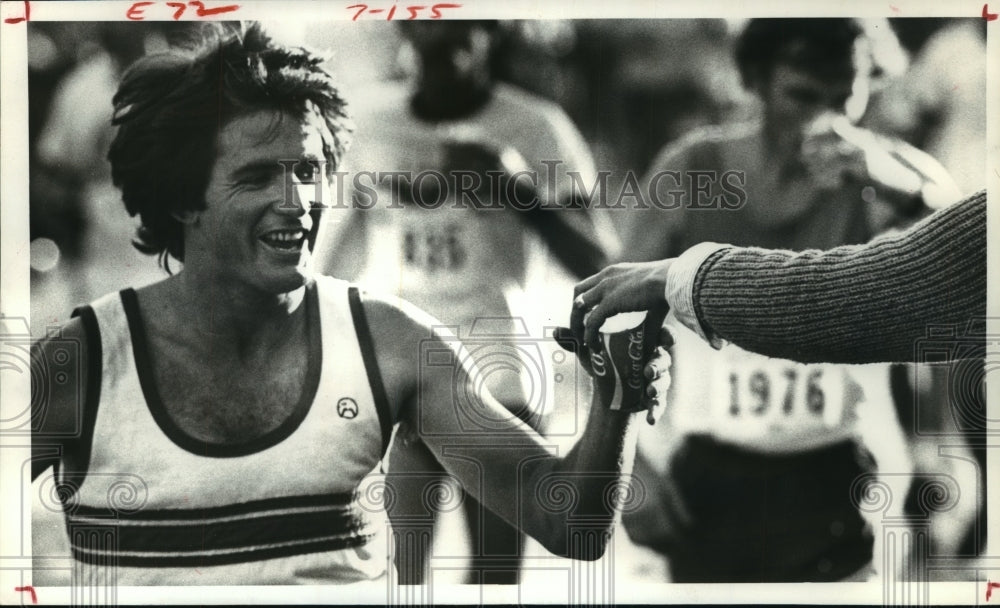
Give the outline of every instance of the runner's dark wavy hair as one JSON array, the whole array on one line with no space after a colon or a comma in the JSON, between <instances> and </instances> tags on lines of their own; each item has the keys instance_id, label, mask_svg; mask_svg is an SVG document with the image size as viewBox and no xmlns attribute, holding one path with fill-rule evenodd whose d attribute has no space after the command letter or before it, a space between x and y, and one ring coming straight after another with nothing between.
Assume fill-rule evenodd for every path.
<instances>
[{"instance_id":1,"label":"runner's dark wavy hair","mask_svg":"<svg viewBox=\"0 0 1000 608\"><path fill-rule=\"evenodd\" d=\"M118 128L108 154L114 184L120 188L127 213L141 220L132 244L142 253L159 255L161 265L169 272L168 256L184 262L183 224L176 218L179 213L205 209L205 192L216 158L219 132L234 118L259 110L275 110L302 120L309 112L319 114L326 126L323 143L327 174L334 172L347 148L352 127L345 104L329 72L321 65L325 58L305 48L284 46L275 42L259 23L213 25L206 28L198 41L190 46L141 58L127 70L113 99L114 111L112 123Z\"/></svg>"},{"instance_id":2,"label":"runner's dark wavy hair","mask_svg":"<svg viewBox=\"0 0 1000 608\"><path fill-rule=\"evenodd\" d=\"M855 43L865 38L865 29L862 20L850 18L763 18L750 20L736 42L735 58L744 86L748 88L768 82L775 64L782 63L824 76L842 69L852 59Z\"/></svg>"}]
</instances>

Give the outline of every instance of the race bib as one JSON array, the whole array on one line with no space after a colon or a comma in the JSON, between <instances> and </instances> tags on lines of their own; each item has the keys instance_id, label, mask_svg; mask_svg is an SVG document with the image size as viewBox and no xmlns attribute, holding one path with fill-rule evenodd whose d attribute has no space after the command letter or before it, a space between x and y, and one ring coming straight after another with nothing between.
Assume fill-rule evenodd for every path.
<instances>
[{"instance_id":1,"label":"race bib","mask_svg":"<svg viewBox=\"0 0 1000 608\"><path fill-rule=\"evenodd\" d=\"M671 398L668 405L676 429L683 431L704 432L726 441L765 451L794 451L825 445L839 441L854 432L856 405L861 396L846 367L826 364L803 364L754 354L730 345L717 352L688 330L674 332L677 343L673 351Z\"/></svg>"},{"instance_id":2,"label":"race bib","mask_svg":"<svg viewBox=\"0 0 1000 608\"><path fill-rule=\"evenodd\" d=\"M731 346L722 350L715 366L711 406L711 419L720 425L745 427L753 432L787 433L835 429L844 423L844 402L846 378L842 367L831 365L808 365L756 355Z\"/></svg>"},{"instance_id":3,"label":"race bib","mask_svg":"<svg viewBox=\"0 0 1000 608\"><path fill-rule=\"evenodd\" d=\"M409 225L404 227L401 242L402 249L400 255L408 271L426 275L446 275L461 272L466 268L469 256L467 243L461 226L456 223L448 223L443 225L422 226L418 225Z\"/></svg>"},{"instance_id":4,"label":"race bib","mask_svg":"<svg viewBox=\"0 0 1000 608\"><path fill-rule=\"evenodd\" d=\"M518 283L524 272L523 233L516 217L505 213L448 208L423 209L413 205L375 210L370 212L368 257L365 275L366 281L377 281L399 292L401 296L419 300L425 294L451 298L482 291L485 287L500 291L505 283Z\"/></svg>"}]
</instances>

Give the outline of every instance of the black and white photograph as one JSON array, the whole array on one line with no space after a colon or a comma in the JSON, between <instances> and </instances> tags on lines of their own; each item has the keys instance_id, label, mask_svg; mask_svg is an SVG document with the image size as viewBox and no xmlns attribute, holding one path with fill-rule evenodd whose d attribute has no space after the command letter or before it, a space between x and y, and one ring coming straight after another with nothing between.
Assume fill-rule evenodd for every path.
<instances>
[{"instance_id":1,"label":"black and white photograph","mask_svg":"<svg viewBox=\"0 0 1000 608\"><path fill-rule=\"evenodd\" d=\"M0 232L0 498L0 602L7 604L501 604L842 603L892 606L1000 603L997 489L1000 484L1000 291L987 266L1000 258L987 192L1000 189L1000 71L997 56L1000 4L907 2L892 4L569 2L205 2L3 2L0 24Z\"/></svg>"}]
</instances>

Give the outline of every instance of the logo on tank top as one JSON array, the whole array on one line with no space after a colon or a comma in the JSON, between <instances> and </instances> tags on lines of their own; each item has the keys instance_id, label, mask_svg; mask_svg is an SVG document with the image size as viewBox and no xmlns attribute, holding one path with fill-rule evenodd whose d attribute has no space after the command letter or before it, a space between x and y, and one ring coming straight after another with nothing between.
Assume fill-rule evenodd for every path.
<instances>
[{"instance_id":1,"label":"logo on tank top","mask_svg":"<svg viewBox=\"0 0 1000 608\"><path fill-rule=\"evenodd\" d=\"M354 419L358 414L359 408L355 400L349 397L345 397L338 400L336 408L339 416L345 419Z\"/></svg>"}]
</instances>

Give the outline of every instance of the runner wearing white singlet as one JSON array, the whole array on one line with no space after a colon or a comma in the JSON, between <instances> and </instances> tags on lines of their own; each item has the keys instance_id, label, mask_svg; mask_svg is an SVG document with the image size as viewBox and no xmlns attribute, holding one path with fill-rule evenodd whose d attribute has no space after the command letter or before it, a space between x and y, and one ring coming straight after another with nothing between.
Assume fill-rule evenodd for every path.
<instances>
[{"instance_id":1,"label":"runner wearing white singlet","mask_svg":"<svg viewBox=\"0 0 1000 608\"><path fill-rule=\"evenodd\" d=\"M481 374L467 349L425 312L398 298L379 297L313 272L312 247L325 204L314 199L317 181L328 187L346 148L350 127L345 104L320 58L306 49L276 44L258 23L221 25L195 47L145 57L128 70L114 98L116 134L108 157L127 212L140 217L133 243L141 252L181 261L181 270L153 284L102 297L32 347L32 478L54 483L76 562L90 570L80 584L270 584L378 582L374 590L399 581L389 557L387 510L396 495L377 478L391 433L406 425L473 498L556 555L592 561L603 555L619 504L605 498L622 483L631 465L632 419L652 393L629 393L619 408L613 386L595 383L587 426L576 446L556 457L536 432L515 418L479 381ZM546 502L553 484L570 486L591 526L581 529ZM609 353L616 369L638 363L627 351ZM641 339L643 358L653 356L650 341Z\"/></svg>"}]
</instances>

